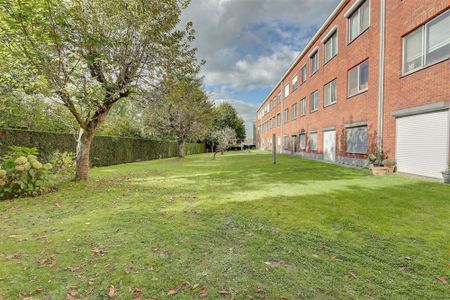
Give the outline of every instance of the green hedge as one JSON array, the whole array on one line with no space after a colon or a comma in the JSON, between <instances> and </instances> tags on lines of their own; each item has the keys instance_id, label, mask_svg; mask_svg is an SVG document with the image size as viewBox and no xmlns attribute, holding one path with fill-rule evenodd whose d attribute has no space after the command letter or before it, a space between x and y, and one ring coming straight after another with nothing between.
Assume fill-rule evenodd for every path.
<instances>
[{"instance_id":1,"label":"green hedge","mask_svg":"<svg viewBox=\"0 0 450 300\"><path fill-rule=\"evenodd\" d=\"M94 138L91 150L91 164L94 166L103 166L156 159L174 157L178 155L178 147L176 142L172 141L165 141L142 139L105 136L98 136ZM56 150L62 151L75 152L76 148L76 136L71 134L33 131L10 129L0 129L0 156L6 152L10 146L37 147L44 158ZM205 145L198 143L188 143L186 146L186 155L205 152Z\"/></svg>"}]
</instances>

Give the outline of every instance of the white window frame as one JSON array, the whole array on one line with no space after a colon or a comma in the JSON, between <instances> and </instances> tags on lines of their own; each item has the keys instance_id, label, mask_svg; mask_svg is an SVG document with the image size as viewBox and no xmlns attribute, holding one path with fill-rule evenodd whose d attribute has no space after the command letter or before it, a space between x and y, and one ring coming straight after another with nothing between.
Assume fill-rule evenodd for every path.
<instances>
[{"instance_id":1,"label":"white window frame","mask_svg":"<svg viewBox=\"0 0 450 300\"><path fill-rule=\"evenodd\" d=\"M313 151L317 152L318 150L318 132L316 131L312 132L309 132L308 146L309 150L309 151ZM312 149L311 146L311 136L315 136L316 140L315 141L315 149Z\"/></svg>"},{"instance_id":2,"label":"white window frame","mask_svg":"<svg viewBox=\"0 0 450 300\"><path fill-rule=\"evenodd\" d=\"M447 9L435 17L424 24L409 32L409 33L402 37L402 75L406 75L417 71L427 67L449 59L449 56L428 64L426 62L427 50L426 52L427 44L426 46L427 38L427 29L430 23L434 21L438 18L445 14L450 12L450 9ZM405 69L406 65L405 57L406 59L406 48L405 46L406 38L418 30L422 30L422 34L421 55L421 65L413 69L406 72Z\"/></svg>"},{"instance_id":3,"label":"white window frame","mask_svg":"<svg viewBox=\"0 0 450 300\"><path fill-rule=\"evenodd\" d=\"M286 150L290 147L289 146L288 135L284 135L283 138L283 149Z\"/></svg>"},{"instance_id":4,"label":"white window frame","mask_svg":"<svg viewBox=\"0 0 450 300\"><path fill-rule=\"evenodd\" d=\"M282 123L281 118L281 113L277 113L277 127L281 126L281 121Z\"/></svg>"},{"instance_id":5,"label":"white window frame","mask_svg":"<svg viewBox=\"0 0 450 300\"><path fill-rule=\"evenodd\" d=\"M290 89L289 84L286 84L284 87L284 98L287 98L288 97L290 93Z\"/></svg>"},{"instance_id":6,"label":"white window frame","mask_svg":"<svg viewBox=\"0 0 450 300\"><path fill-rule=\"evenodd\" d=\"M371 4L370 0L357 0L353 5L344 15L347 19L347 42L348 44L354 41L366 31L370 28L371 24ZM360 24L361 26L360 10L361 8L367 1L369 7L368 26L368 27L362 30L361 31ZM359 22L358 20L359 27L358 25L360 31L358 33L352 40L351 37L351 22L350 20L354 14L358 13Z\"/></svg>"},{"instance_id":7,"label":"white window frame","mask_svg":"<svg viewBox=\"0 0 450 300\"><path fill-rule=\"evenodd\" d=\"M284 123L288 123L289 121L289 108L285 108L287 109L284 109Z\"/></svg>"},{"instance_id":8,"label":"white window frame","mask_svg":"<svg viewBox=\"0 0 450 300\"><path fill-rule=\"evenodd\" d=\"M307 67L306 63L301 67L300 71L301 83L302 85L305 81L306 83L307 77ZM305 74L304 78L303 76L303 69Z\"/></svg>"},{"instance_id":9,"label":"white window frame","mask_svg":"<svg viewBox=\"0 0 450 300\"><path fill-rule=\"evenodd\" d=\"M297 103L294 103L291 107L291 120L295 120L297 117Z\"/></svg>"},{"instance_id":10,"label":"white window frame","mask_svg":"<svg viewBox=\"0 0 450 300\"><path fill-rule=\"evenodd\" d=\"M304 98L300 100L300 116L305 116L306 114L306 108L307 110L306 101L306 97L304 97Z\"/></svg>"},{"instance_id":11,"label":"white window frame","mask_svg":"<svg viewBox=\"0 0 450 300\"><path fill-rule=\"evenodd\" d=\"M296 75L294 75L292 79L292 88L293 92L297 90L298 86L298 76Z\"/></svg>"},{"instance_id":12,"label":"white window frame","mask_svg":"<svg viewBox=\"0 0 450 300\"><path fill-rule=\"evenodd\" d=\"M331 81L324 85L323 99L324 107L326 107L335 104L337 101L337 79L335 79ZM334 86L335 92L334 91L335 98L333 102L331 102L331 101L327 103L327 90L326 92L327 87L331 87L331 86L334 82ZM331 97L331 88L330 91L328 95L329 96Z\"/></svg>"},{"instance_id":13,"label":"white window frame","mask_svg":"<svg viewBox=\"0 0 450 300\"><path fill-rule=\"evenodd\" d=\"M300 150L305 150L307 145L306 140L306 133L304 132L302 133L300 133L299 138L299 144ZM304 138L303 142L304 142L302 146L302 137Z\"/></svg>"},{"instance_id":14,"label":"white window frame","mask_svg":"<svg viewBox=\"0 0 450 300\"><path fill-rule=\"evenodd\" d=\"M318 89L310 94L310 113L318 111L319 105L318 103L319 101ZM313 97L315 97L315 101L313 106L313 104Z\"/></svg>"},{"instance_id":15,"label":"white window frame","mask_svg":"<svg viewBox=\"0 0 450 300\"><path fill-rule=\"evenodd\" d=\"M311 52L309 56L310 64L310 77L311 77L316 73L318 72L319 68L319 52L317 46L316 49ZM312 58L315 58L316 64L315 62L316 68L314 71L312 69L313 65L312 61L315 60Z\"/></svg>"},{"instance_id":16,"label":"white window frame","mask_svg":"<svg viewBox=\"0 0 450 300\"><path fill-rule=\"evenodd\" d=\"M330 61L338 55L338 33L336 25L327 35L323 42L324 56L324 63L328 63ZM333 48L333 43L331 43L331 47L332 55L327 60L327 52L326 48L328 43L331 42L332 42L333 37L335 37L335 43ZM334 54L333 51L333 50L335 50Z\"/></svg>"},{"instance_id":17,"label":"white window frame","mask_svg":"<svg viewBox=\"0 0 450 300\"><path fill-rule=\"evenodd\" d=\"M368 152L369 143L368 126L366 125L361 125L357 126L349 126L345 128L346 132L345 131L346 136L346 140L345 138L346 144L346 153L353 154L367 154ZM365 128L366 130L366 147L365 151L349 151L348 144L349 146L348 130L354 130L358 128Z\"/></svg>"},{"instance_id":18,"label":"white window frame","mask_svg":"<svg viewBox=\"0 0 450 300\"><path fill-rule=\"evenodd\" d=\"M369 86L368 84L369 82L369 68L370 64L369 63L369 59L366 59L357 65L353 67L347 71L347 95L348 97L352 97L359 94L367 91ZM360 66L367 61L368 65L368 75L367 86L366 88L361 90L359 89L360 85ZM349 81L350 83L349 76L349 72L354 69L357 68L357 90L355 93L351 94L350 95Z\"/></svg>"}]
</instances>

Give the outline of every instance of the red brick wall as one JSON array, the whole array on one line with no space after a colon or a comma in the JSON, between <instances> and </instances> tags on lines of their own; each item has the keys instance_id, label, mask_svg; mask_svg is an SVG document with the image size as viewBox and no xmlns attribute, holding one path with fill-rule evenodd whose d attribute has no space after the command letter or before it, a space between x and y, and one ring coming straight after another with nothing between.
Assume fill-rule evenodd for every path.
<instances>
[{"instance_id":1,"label":"red brick wall","mask_svg":"<svg viewBox=\"0 0 450 300\"><path fill-rule=\"evenodd\" d=\"M323 148L323 128L335 126L337 137L337 156L364 158L366 156L346 154L345 135L345 124L363 121L368 123L369 143L369 152L376 152L376 138L378 111L379 38L380 0L370 0L370 27L362 34L350 43L348 43L347 18L343 15L357 0L350 0L341 9L320 35L306 51L304 55L293 67L284 79L284 83L291 82L293 75L298 74L299 89L293 93L291 84L289 96L283 100L283 109L288 108L305 97L307 101L307 115L300 118L300 106L297 111L298 118L283 124L283 134L289 136L290 143L292 133L297 135L301 131L318 130L318 152L321 153ZM449 7L449 0L386 0L385 76L384 93L384 127L383 136L384 152L390 157L395 157L395 120L391 115L392 111L403 108L413 107L428 103L446 100L450 100L450 64L448 60L406 76L401 77L402 41L403 36ZM352 97L347 97L347 73L350 68L369 58L369 74L368 91ZM324 65L324 46L321 41L336 24L338 28L338 55ZM337 102L330 106L324 108L324 85L337 78ZM311 76L309 59L308 55L317 46L319 50L319 71ZM319 90L319 111L310 113L310 95L314 90ZM256 134L263 139L271 138L272 134L281 135L281 128L275 129ZM279 111L283 115L280 105L279 105L261 120L257 120L256 126L276 115ZM300 85L300 69L306 62L307 68L307 81ZM279 87L267 98L269 102L285 85Z\"/></svg>"},{"instance_id":2,"label":"red brick wall","mask_svg":"<svg viewBox=\"0 0 450 300\"><path fill-rule=\"evenodd\" d=\"M395 118L392 117L392 112L399 109L408 108L441 101L450 100L450 62L449 60L436 64L402 77L402 37L444 11L449 8L450 4L449 0L426 0L404 1L397 0L393 1L387 1L386 12L386 29L385 50L386 54L385 65L385 77L383 143L384 152L390 157L395 158L395 145L396 123Z\"/></svg>"}]
</instances>

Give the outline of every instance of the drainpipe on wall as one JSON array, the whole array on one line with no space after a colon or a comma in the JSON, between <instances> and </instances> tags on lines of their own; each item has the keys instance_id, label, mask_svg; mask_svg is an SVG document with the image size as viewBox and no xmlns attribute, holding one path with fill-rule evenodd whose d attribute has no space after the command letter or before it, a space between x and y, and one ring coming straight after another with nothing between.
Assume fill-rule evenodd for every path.
<instances>
[{"instance_id":1,"label":"drainpipe on wall","mask_svg":"<svg viewBox=\"0 0 450 300\"><path fill-rule=\"evenodd\" d=\"M283 153L284 151L284 132L283 128L284 122L284 97L284 82L282 79L281 84L281 112L280 110L281 118L281 126L280 145L280 153Z\"/></svg>"},{"instance_id":2,"label":"drainpipe on wall","mask_svg":"<svg viewBox=\"0 0 450 300\"><path fill-rule=\"evenodd\" d=\"M379 71L378 94L378 113L377 136L377 159L380 160L383 149L383 126L384 108L383 110L384 102L384 79L385 47L385 0L380 0L381 4L380 13L380 33L379 56Z\"/></svg>"}]
</instances>

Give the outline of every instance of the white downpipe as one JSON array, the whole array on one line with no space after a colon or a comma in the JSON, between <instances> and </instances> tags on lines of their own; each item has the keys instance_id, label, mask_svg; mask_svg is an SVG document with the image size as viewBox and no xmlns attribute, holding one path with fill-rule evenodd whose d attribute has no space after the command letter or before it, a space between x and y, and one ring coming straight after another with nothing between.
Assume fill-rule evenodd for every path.
<instances>
[{"instance_id":1,"label":"white downpipe","mask_svg":"<svg viewBox=\"0 0 450 300\"><path fill-rule=\"evenodd\" d=\"M378 94L378 113L377 136L377 147L378 153L382 153L383 147L383 129L384 107L384 66L385 60L384 62L385 52L384 54L385 48L385 0L381 0L380 15L380 34L379 57L379 71Z\"/></svg>"}]
</instances>

